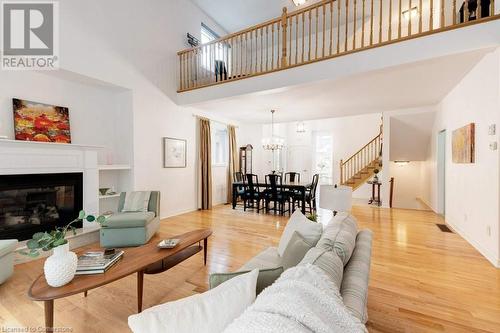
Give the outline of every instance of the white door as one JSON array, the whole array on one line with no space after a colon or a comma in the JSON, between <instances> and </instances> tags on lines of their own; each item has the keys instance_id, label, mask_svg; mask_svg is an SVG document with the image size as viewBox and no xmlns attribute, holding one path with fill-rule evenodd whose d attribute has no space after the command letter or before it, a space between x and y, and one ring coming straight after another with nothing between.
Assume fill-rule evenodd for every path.
<instances>
[{"instance_id":1,"label":"white door","mask_svg":"<svg viewBox=\"0 0 500 333\"><path fill-rule=\"evenodd\" d=\"M312 164L311 157L311 148L308 146L289 146L288 149L287 161L287 165L286 172L296 172L300 173L301 177L301 182L310 182L312 178L310 169Z\"/></svg>"}]
</instances>

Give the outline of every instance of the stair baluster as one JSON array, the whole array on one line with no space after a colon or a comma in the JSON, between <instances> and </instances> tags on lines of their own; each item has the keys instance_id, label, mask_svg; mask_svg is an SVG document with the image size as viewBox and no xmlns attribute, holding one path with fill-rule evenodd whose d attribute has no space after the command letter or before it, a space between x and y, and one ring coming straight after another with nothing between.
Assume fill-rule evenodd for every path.
<instances>
[{"instance_id":1,"label":"stair baluster","mask_svg":"<svg viewBox=\"0 0 500 333\"><path fill-rule=\"evenodd\" d=\"M373 176L374 172L374 169L379 168L379 162L381 153L382 135L381 133L348 159L345 161L340 159L340 184L350 186L355 189L362 185L366 180Z\"/></svg>"}]
</instances>

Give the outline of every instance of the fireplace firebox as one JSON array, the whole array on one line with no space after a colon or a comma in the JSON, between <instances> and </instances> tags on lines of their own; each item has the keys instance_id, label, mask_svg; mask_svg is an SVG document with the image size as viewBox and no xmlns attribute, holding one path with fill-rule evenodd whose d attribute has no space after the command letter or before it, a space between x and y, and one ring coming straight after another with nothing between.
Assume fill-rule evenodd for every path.
<instances>
[{"instance_id":1,"label":"fireplace firebox","mask_svg":"<svg viewBox=\"0 0 500 333\"><path fill-rule=\"evenodd\" d=\"M14 239L23 240L30 239L34 233L54 230L55 228L64 226L71 221L78 217L79 212L83 207L83 173L58 173L56 174L34 174L12 175L0 175L0 239ZM81 221L72 225L78 228L82 227Z\"/></svg>"}]
</instances>

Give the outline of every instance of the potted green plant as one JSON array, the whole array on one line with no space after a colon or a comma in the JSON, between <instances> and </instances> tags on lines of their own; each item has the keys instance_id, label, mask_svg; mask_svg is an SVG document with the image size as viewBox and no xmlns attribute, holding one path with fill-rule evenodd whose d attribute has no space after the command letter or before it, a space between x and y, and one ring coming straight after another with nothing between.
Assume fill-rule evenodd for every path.
<instances>
[{"instance_id":1,"label":"potted green plant","mask_svg":"<svg viewBox=\"0 0 500 333\"><path fill-rule=\"evenodd\" d=\"M318 215L316 213L312 213L312 214L307 215L307 219L308 219L313 222L319 222L317 221L318 219Z\"/></svg>"},{"instance_id":2,"label":"potted green plant","mask_svg":"<svg viewBox=\"0 0 500 333\"><path fill-rule=\"evenodd\" d=\"M69 231L76 235L76 230L73 224L79 221L84 220L91 222L95 222L102 224L106 219L103 215L96 217L93 215L87 215L83 210L79 212L79 216L64 227L56 229L50 232L36 232L26 244L27 250L18 251L22 254L32 257L38 257L41 251L53 251L52 255L47 258L44 264L44 272L47 283L53 287L59 287L68 283L73 279L76 272L77 264L77 255L73 252L69 251L69 245L66 236Z\"/></svg>"}]
</instances>

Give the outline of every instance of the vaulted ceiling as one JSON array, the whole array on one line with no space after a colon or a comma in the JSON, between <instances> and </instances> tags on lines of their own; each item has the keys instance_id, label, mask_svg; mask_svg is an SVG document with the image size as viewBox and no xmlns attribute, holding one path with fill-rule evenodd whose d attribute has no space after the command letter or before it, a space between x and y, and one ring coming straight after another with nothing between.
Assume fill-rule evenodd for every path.
<instances>
[{"instance_id":1,"label":"vaulted ceiling","mask_svg":"<svg viewBox=\"0 0 500 333\"><path fill-rule=\"evenodd\" d=\"M294 5L292 0L190 0L194 3L224 28L229 33L235 32L280 16L282 12L282 7L287 7L290 11L310 5L321 0L308 0L305 5L298 7Z\"/></svg>"}]
</instances>

